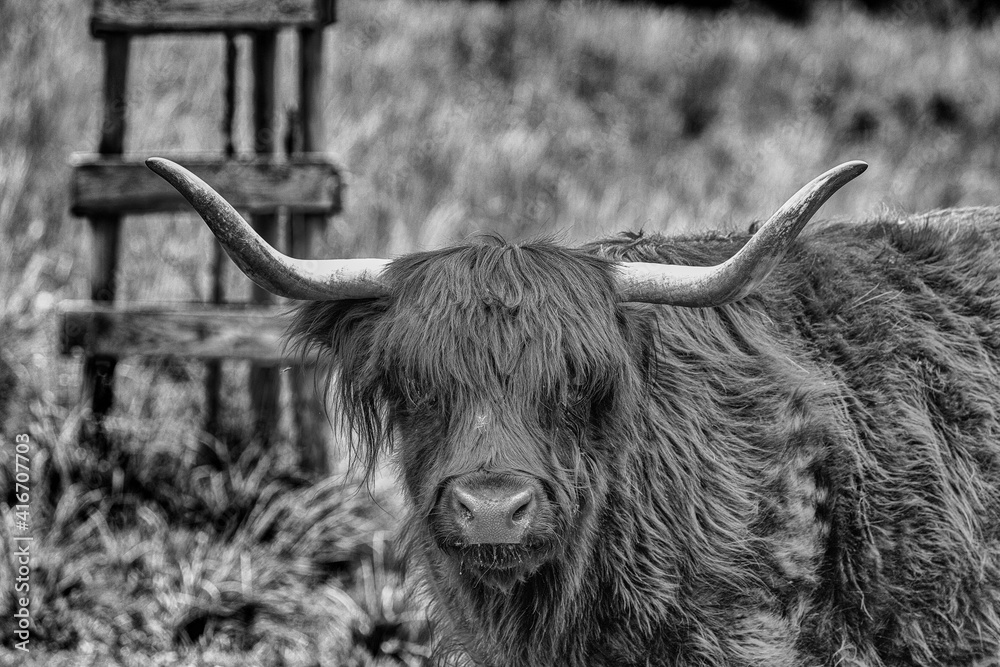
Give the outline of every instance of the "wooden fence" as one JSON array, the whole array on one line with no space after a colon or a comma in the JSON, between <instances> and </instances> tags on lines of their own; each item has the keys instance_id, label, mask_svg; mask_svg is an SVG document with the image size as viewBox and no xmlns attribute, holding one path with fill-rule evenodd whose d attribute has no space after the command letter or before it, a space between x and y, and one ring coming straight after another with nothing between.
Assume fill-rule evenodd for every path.
<instances>
[{"instance_id":1,"label":"wooden fence","mask_svg":"<svg viewBox=\"0 0 1000 667\"><path fill-rule=\"evenodd\" d=\"M238 209L248 213L252 225L269 242L278 247L278 211L283 208L289 212L284 251L293 256L312 259L329 217L340 210L341 179L337 166L316 151L323 149L321 84L324 28L335 21L335 0L155 0L95 0L90 32L104 44L104 121L96 155L74 156L71 191L71 212L87 219L93 238L90 300L63 305L61 319L63 353L83 348L85 359L85 390L90 392L95 440L105 442L104 419L113 405L115 366L123 357L175 357L204 359L206 363L206 430L216 432L219 422L222 359L240 359L252 362L249 385L257 435L266 441L273 435L279 417L279 363L290 364L281 356L279 307L271 295L254 286L250 304L224 304L222 265L226 259L217 244L214 253L212 303L163 306L116 303L116 280L123 215L191 210L185 199L143 165L144 156L130 157L125 154L127 83L130 46L137 37L157 33L219 33L226 43L222 133L226 150L217 156L158 153L190 168L214 187ZM291 385L303 469L318 474L326 473L328 429L311 367L295 367ZM287 160L276 161L274 122L276 49L278 30L297 30L299 86ZM233 137L238 34L249 34L251 50L253 156L237 158Z\"/></svg>"}]
</instances>

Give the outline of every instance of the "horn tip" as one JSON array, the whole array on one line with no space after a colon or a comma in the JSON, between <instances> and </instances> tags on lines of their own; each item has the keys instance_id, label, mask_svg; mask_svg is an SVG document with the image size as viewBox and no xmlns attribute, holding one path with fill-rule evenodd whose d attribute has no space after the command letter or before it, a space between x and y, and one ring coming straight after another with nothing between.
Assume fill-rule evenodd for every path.
<instances>
[{"instance_id":1,"label":"horn tip","mask_svg":"<svg viewBox=\"0 0 1000 667\"><path fill-rule=\"evenodd\" d=\"M149 157L144 162L147 168L160 175L162 175L172 163L167 159L159 157Z\"/></svg>"},{"instance_id":2,"label":"horn tip","mask_svg":"<svg viewBox=\"0 0 1000 667\"><path fill-rule=\"evenodd\" d=\"M855 175L859 175L868 169L869 164L862 160L852 160L845 163L841 166L845 171L850 171Z\"/></svg>"},{"instance_id":3,"label":"horn tip","mask_svg":"<svg viewBox=\"0 0 1000 667\"><path fill-rule=\"evenodd\" d=\"M198 183L199 179L185 168L168 159L160 157L149 157L144 161L146 166L152 171L176 187L182 182L192 183Z\"/></svg>"}]
</instances>

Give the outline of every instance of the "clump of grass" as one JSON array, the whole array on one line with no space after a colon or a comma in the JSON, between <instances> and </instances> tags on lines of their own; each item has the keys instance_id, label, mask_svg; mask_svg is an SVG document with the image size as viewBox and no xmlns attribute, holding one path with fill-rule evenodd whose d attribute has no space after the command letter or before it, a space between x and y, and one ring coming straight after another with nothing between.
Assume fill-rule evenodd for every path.
<instances>
[{"instance_id":1,"label":"clump of grass","mask_svg":"<svg viewBox=\"0 0 1000 667\"><path fill-rule=\"evenodd\" d=\"M420 610L419 600L414 604L417 594L414 588L406 584L400 566L384 533L379 532L372 535L370 556L362 560L360 566L360 581L353 594L333 588L329 591L348 619L351 649L347 664L366 665L373 661L410 667L426 664L431 656L429 627L425 611Z\"/></svg>"},{"instance_id":2,"label":"clump of grass","mask_svg":"<svg viewBox=\"0 0 1000 667\"><path fill-rule=\"evenodd\" d=\"M32 575L33 640L48 651L95 651L106 661L127 662L126 656L176 653L180 655L241 655L254 664L307 664L332 633L341 640L323 645L327 653L343 652L352 635L338 601L364 577L361 563L373 561L372 535L391 528L393 520L359 484L332 478L313 485L290 465L291 443L278 443L266 451L257 443L247 447L240 458L225 465L197 456L197 448L175 443L173 456L166 455L160 433L149 431L144 439L115 432L101 455L77 441L80 410L40 414L32 431L32 524L34 533ZM14 561L0 561L0 612L13 613ZM6 517L10 491L5 478L0 509ZM0 627L2 645L11 646L10 624Z\"/></svg>"}]
</instances>

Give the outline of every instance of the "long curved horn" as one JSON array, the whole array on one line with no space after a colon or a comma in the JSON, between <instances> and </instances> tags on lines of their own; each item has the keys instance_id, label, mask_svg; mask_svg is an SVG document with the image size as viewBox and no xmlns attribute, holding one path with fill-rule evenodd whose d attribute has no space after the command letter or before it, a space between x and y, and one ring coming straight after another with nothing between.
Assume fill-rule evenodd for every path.
<instances>
[{"instance_id":1,"label":"long curved horn","mask_svg":"<svg viewBox=\"0 0 1000 667\"><path fill-rule=\"evenodd\" d=\"M381 296L389 293L381 272L390 260L371 259L304 260L288 257L271 246L258 235L244 218L222 197L202 180L186 169L167 159L154 157L146 160L145 164L154 172L165 179L187 199L214 233L227 253L242 271L260 287L276 295L295 299L314 300L357 299Z\"/></svg>"},{"instance_id":2,"label":"long curved horn","mask_svg":"<svg viewBox=\"0 0 1000 667\"><path fill-rule=\"evenodd\" d=\"M842 164L820 175L797 192L766 222L738 253L722 264L709 267L695 267L636 262L624 262L619 265L617 289L620 301L653 303L692 307L709 307L740 300L757 288L779 262L791 243L825 201L844 185L865 171L868 163L856 160Z\"/></svg>"}]
</instances>

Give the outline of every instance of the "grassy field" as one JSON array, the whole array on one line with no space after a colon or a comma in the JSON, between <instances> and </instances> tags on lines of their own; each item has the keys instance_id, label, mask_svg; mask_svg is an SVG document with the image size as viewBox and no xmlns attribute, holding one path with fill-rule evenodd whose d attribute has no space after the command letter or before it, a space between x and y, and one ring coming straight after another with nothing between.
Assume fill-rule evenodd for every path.
<instances>
[{"instance_id":1,"label":"grassy field","mask_svg":"<svg viewBox=\"0 0 1000 667\"><path fill-rule=\"evenodd\" d=\"M935 27L902 13L883 20L829 6L803 27L764 16L725 13L712 17L594 2L481 3L341 0L339 24L328 34L326 104L328 147L347 172L346 211L329 228L329 253L388 256L460 241L476 232L495 231L513 240L549 235L571 243L627 229L673 232L742 228L768 214L810 177L848 158L866 159L872 168L823 209L828 216L862 216L888 207L909 210L1000 203L1000 28ZM332 452L338 474L315 485L294 470L294 444L287 435L267 451L252 441L238 364L227 366L226 432L247 444L239 458L201 431L201 369L193 364L122 363L117 380L118 405L109 422L113 451L102 458L76 441L85 410L79 400L80 360L58 358L54 304L88 295L87 225L67 214L68 156L95 148L99 129L100 49L87 33L87 2L0 2L0 211L0 514L0 664L416 665L427 655L428 633L420 598L413 598L390 544L400 501L386 482L364 490L346 474L342 452ZM126 149L139 155L182 150L221 150L222 43L219 37L147 38L133 46ZM196 218L180 215L129 220L124 235L119 298L126 301L204 299L209 292L210 234ZM13 442L19 433L31 434L33 553L31 587L33 625L30 654L11 651L14 639ZM227 292L234 300L248 293L247 282L230 269ZM287 73L296 45L287 35L278 43L282 70ZM292 98L293 78L281 76L279 98ZM237 126L241 147L250 146L250 131L243 120Z\"/></svg>"}]
</instances>

